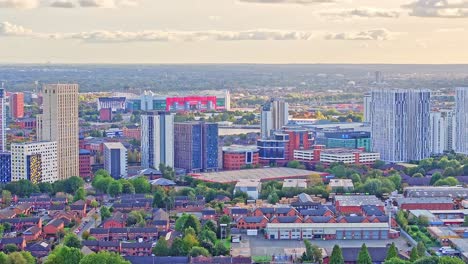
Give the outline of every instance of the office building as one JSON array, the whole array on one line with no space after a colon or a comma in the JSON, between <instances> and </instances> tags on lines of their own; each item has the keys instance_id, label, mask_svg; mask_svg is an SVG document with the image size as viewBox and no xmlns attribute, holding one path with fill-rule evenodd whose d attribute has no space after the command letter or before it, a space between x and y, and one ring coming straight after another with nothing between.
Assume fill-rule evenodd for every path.
<instances>
[{"instance_id":1,"label":"office building","mask_svg":"<svg viewBox=\"0 0 468 264\"><path fill-rule=\"evenodd\" d=\"M6 117L5 98L5 92L3 86L3 82L0 87L0 152L4 152L6 149L6 121L7 115Z\"/></svg>"},{"instance_id":2,"label":"office building","mask_svg":"<svg viewBox=\"0 0 468 264\"><path fill-rule=\"evenodd\" d=\"M405 162L415 160L419 160L430 157L430 91L426 90L377 90L372 92L372 100L371 104L372 114L371 119L372 151L381 153L381 159L388 162Z\"/></svg>"},{"instance_id":3,"label":"office building","mask_svg":"<svg viewBox=\"0 0 468 264\"><path fill-rule=\"evenodd\" d=\"M11 182L11 153L7 152L0 152L0 183L6 183Z\"/></svg>"},{"instance_id":4,"label":"office building","mask_svg":"<svg viewBox=\"0 0 468 264\"><path fill-rule=\"evenodd\" d=\"M119 179L123 177L127 177L128 173L127 174L128 169L127 160L127 150L122 143L118 142L108 142L104 144L104 169L115 179Z\"/></svg>"},{"instance_id":5,"label":"office building","mask_svg":"<svg viewBox=\"0 0 468 264\"><path fill-rule=\"evenodd\" d=\"M367 151L370 151L371 147L371 139L370 132L360 131L351 131L347 132L326 132L322 134L325 139L325 144L327 148L348 148L352 149L363 148Z\"/></svg>"},{"instance_id":6,"label":"office building","mask_svg":"<svg viewBox=\"0 0 468 264\"><path fill-rule=\"evenodd\" d=\"M368 93L364 95L364 100L363 104L364 112L364 122L370 122L371 120L371 112L372 114L371 107L371 98L372 100L371 94Z\"/></svg>"},{"instance_id":7,"label":"office building","mask_svg":"<svg viewBox=\"0 0 468 264\"><path fill-rule=\"evenodd\" d=\"M222 148L223 156L223 170L237 170L249 168L256 168L259 164L259 151L257 146L253 146L231 145L233 146L224 147Z\"/></svg>"},{"instance_id":8,"label":"office building","mask_svg":"<svg viewBox=\"0 0 468 264\"><path fill-rule=\"evenodd\" d=\"M13 93L11 94L9 99L10 107L10 113L12 118L14 119L23 118L24 116L24 93L19 92L17 93Z\"/></svg>"},{"instance_id":9,"label":"office building","mask_svg":"<svg viewBox=\"0 0 468 264\"><path fill-rule=\"evenodd\" d=\"M110 109L112 112L121 111L125 110L126 106L126 98L124 97L101 97L97 99L97 103L98 111L102 109Z\"/></svg>"},{"instance_id":10,"label":"office building","mask_svg":"<svg viewBox=\"0 0 468 264\"><path fill-rule=\"evenodd\" d=\"M182 123L174 123L174 156L175 154L174 167L184 169L188 172L215 171L218 169L218 124L214 123L196 122L186 122Z\"/></svg>"},{"instance_id":11,"label":"office building","mask_svg":"<svg viewBox=\"0 0 468 264\"><path fill-rule=\"evenodd\" d=\"M99 120L102 122L108 122L112 121L112 109L110 108L101 108L99 111Z\"/></svg>"},{"instance_id":12,"label":"office building","mask_svg":"<svg viewBox=\"0 0 468 264\"><path fill-rule=\"evenodd\" d=\"M288 103L283 100L272 99L261 107L261 135L263 139L271 137L273 132L271 131L280 130L288 123L289 113Z\"/></svg>"},{"instance_id":13,"label":"office building","mask_svg":"<svg viewBox=\"0 0 468 264\"><path fill-rule=\"evenodd\" d=\"M45 182L54 182L59 179L58 172L58 148L56 142L33 142L29 143L11 143L12 181L17 181L23 179L29 180L34 183Z\"/></svg>"},{"instance_id":14,"label":"office building","mask_svg":"<svg viewBox=\"0 0 468 264\"><path fill-rule=\"evenodd\" d=\"M187 95L179 96L181 95L168 96L158 95L150 91L144 91L140 97L140 109L144 111L193 111L222 110L230 111L230 92L226 90L224 91L201 91L196 95Z\"/></svg>"},{"instance_id":15,"label":"office building","mask_svg":"<svg viewBox=\"0 0 468 264\"><path fill-rule=\"evenodd\" d=\"M141 146L142 158L141 163L143 168L153 168L158 169L160 164L164 164L167 166L174 167L174 115L168 112L147 112L141 115Z\"/></svg>"},{"instance_id":16,"label":"office building","mask_svg":"<svg viewBox=\"0 0 468 264\"><path fill-rule=\"evenodd\" d=\"M430 115L431 139L430 144L431 154L441 154L445 151L449 151L454 150L454 139L456 135L455 126L455 116L453 111L449 110L443 110L436 112L431 112Z\"/></svg>"},{"instance_id":17,"label":"office building","mask_svg":"<svg viewBox=\"0 0 468 264\"><path fill-rule=\"evenodd\" d=\"M462 153L468 156L468 87L460 87L456 89L456 108L455 112L456 120L456 138L455 142L456 146L456 153Z\"/></svg>"},{"instance_id":18,"label":"office building","mask_svg":"<svg viewBox=\"0 0 468 264\"><path fill-rule=\"evenodd\" d=\"M43 113L37 116L37 137L39 141L55 141L57 144L58 170L59 179L62 180L70 177L79 175L79 148L78 107L78 94L79 86L76 84L54 84L43 86Z\"/></svg>"},{"instance_id":19,"label":"office building","mask_svg":"<svg viewBox=\"0 0 468 264\"><path fill-rule=\"evenodd\" d=\"M92 177L91 162L91 153L89 150L81 149L80 148L79 157L79 173L80 177L84 178L84 179Z\"/></svg>"}]
</instances>

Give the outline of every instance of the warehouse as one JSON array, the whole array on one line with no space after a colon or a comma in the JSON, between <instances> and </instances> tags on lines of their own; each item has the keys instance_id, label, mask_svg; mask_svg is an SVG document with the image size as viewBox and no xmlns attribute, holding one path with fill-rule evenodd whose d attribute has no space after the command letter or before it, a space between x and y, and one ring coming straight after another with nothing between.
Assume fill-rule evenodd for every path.
<instances>
[{"instance_id":1,"label":"warehouse","mask_svg":"<svg viewBox=\"0 0 468 264\"><path fill-rule=\"evenodd\" d=\"M268 223L265 230L266 239L286 240L291 239L295 240L300 239L318 239L331 240L335 239L340 240L380 240L398 237L398 233L390 230L388 223L304 223L300 224L294 223Z\"/></svg>"}]
</instances>

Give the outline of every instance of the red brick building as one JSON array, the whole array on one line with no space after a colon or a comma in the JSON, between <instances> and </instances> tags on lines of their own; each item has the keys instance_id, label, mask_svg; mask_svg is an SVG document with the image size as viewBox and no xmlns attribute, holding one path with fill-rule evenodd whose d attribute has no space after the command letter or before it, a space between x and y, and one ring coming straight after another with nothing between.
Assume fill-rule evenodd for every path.
<instances>
[{"instance_id":1,"label":"red brick building","mask_svg":"<svg viewBox=\"0 0 468 264\"><path fill-rule=\"evenodd\" d=\"M241 217L237 222L237 228L242 229L261 229L265 228L269 221L265 216L255 217L257 216L253 216L251 217Z\"/></svg>"},{"instance_id":2,"label":"red brick building","mask_svg":"<svg viewBox=\"0 0 468 264\"><path fill-rule=\"evenodd\" d=\"M22 129L35 129L36 127L36 119L34 118L22 118L15 121L15 125Z\"/></svg>"},{"instance_id":3,"label":"red brick building","mask_svg":"<svg viewBox=\"0 0 468 264\"><path fill-rule=\"evenodd\" d=\"M403 210L454 210L454 203L451 197L407 197L405 198L397 199L398 206Z\"/></svg>"},{"instance_id":4,"label":"red brick building","mask_svg":"<svg viewBox=\"0 0 468 264\"><path fill-rule=\"evenodd\" d=\"M13 119L22 118L24 117L24 94L20 92L16 93L14 93L10 95L10 107L11 115Z\"/></svg>"},{"instance_id":5,"label":"red brick building","mask_svg":"<svg viewBox=\"0 0 468 264\"><path fill-rule=\"evenodd\" d=\"M91 152L87 150L81 149L80 148L79 157L79 172L81 177L84 178L88 178L92 177L91 162Z\"/></svg>"},{"instance_id":6,"label":"red brick building","mask_svg":"<svg viewBox=\"0 0 468 264\"><path fill-rule=\"evenodd\" d=\"M63 220L59 219L53 219L43 228L44 234L47 236L55 236L57 233L58 232L64 229L64 224Z\"/></svg>"},{"instance_id":7,"label":"red brick building","mask_svg":"<svg viewBox=\"0 0 468 264\"><path fill-rule=\"evenodd\" d=\"M101 108L99 112L100 121L103 122L108 122L112 121L112 109L110 108Z\"/></svg>"},{"instance_id":8,"label":"red brick building","mask_svg":"<svg viewBox=\"0 0 468 264\"><path fill-rule=\"evenodd\" d=\"M140 127L136 126L128 126L123 128L123 136L128 138L132 138L138 140L142 139L141 138L141 131Z\"/></svg>"},{"instance_id":9,"label":"red brick building","mask_svg":"<svg viewBox=\"0 0 468 264\"><path fill-rule=\"evenodd\" d=\"M240 145L235 146L223 147L223 170L239 170L248 166L255 167L259 165L259 149L255 146L238 146Z\"/></svg>"}]
</instances>

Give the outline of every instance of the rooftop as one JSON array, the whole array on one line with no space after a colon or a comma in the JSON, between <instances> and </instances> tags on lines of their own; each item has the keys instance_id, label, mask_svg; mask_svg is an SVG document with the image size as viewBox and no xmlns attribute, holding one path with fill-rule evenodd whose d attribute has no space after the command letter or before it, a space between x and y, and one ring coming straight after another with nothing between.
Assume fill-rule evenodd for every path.
<instances>
[{"instance_id":1,"label":"rooftop","mask_svg":"<svg viewBox=\"0 0 468 264\"><path fill-rule=\"evenodd\" d=\"M410 187L404 188L404 195L408 197L468 197L468 188L461 187L455 186L420 186L418 187Z\"/></svg>"},{"instance_id":2,"label":"rooftop","mask_svg":"<svg viewBox=\"0 0 468 264\"><path fill-rule=\"evenodd\" d=\"M383 206L384 204L383 202L374 195L337 195L335 197L334 196L335 202L339 203L340 206L353 206L370 205Z\"/></svg>"},{"instance_id":3,"label":"rooftop","mask_svg":"<svg viewBox=\"0 0 468 264\"><path fill-rule=\"evenodd\" d=\"M108 142L104 143L104 146L110 149L125 149L125 148L122 143L118 142Z\"/></svg>"},{"instance_id":4,"label":"rooftop","mask_svg":"<svg viewBox=\"0 0 468 264\"><path fill-rule=\"evenodd\" d=\"M306 188L307 186L307 180L305 179L285 179L283 182L283 188Z\"/></svg>"},{"instance_id":5,"label":"rooftop","mask_svg":"<svg viewBox=\"0 0 468 264\"><path fill-rule=\"evenodd\" d=\"M233 183L237 182L241 180L255 180L266 181L271 180L294 179L298 179L305 178L312 174L327 175L323 173L305 170L282 167L280 168L266 168L252 169L233 171L212 172L208 173L192 174L192 176L203 181L211 182L226 183Z\"/></svg>"},{"instance_id":6,"label":"rooftop","mask_svg":"<svg viewBox=\"0 0 468 264\"><path fill-rule=\"evenodd\" d=\"M255 145L230 145L232 146L224 147L222 148L223 152L236 153L255 152L259 151L258 150L258 147Z\"/></svg>"},{"instance_id":7,"label":"rooftop","mask_svg":"<svg viewBox=\"0 0 468 264\"><path fill-rule=\"evenodd\" d=\"M241 180L236 183L236 187L254 187L259 188L257 187L261 186L261 182L258 180Z\"/></svg>"}]
</instances>

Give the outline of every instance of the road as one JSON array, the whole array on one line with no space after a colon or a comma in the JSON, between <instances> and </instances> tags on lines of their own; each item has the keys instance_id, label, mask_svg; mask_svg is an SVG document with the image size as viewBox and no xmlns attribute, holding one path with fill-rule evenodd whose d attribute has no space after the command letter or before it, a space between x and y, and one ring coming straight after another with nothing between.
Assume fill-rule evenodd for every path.
<instances>
[{"instance_id":1,"label":"road","mask_svg":"<svg viewBox=\"0 0 468 264\"><path fill-rule=\"evenodd\" d=\"M249 246L251 256L264 256L281 255L285 254L285 249L304 248L304 242L299 240L268 240L261 237L249 237L243 234L242 239L243 243L232 243L232 253L234 256L239 255L246 255L250 252L245 248ZM373 241L365 240L311 240L311 243L325 249L330 252L334 245L338 244L342 247L361 247L363 243L367 243L367 247L386 247L388 243L394 242L399 250L406 251L411 248L409 248L406 241L402 237L397 239L383 240L371 240Z\"/></svg>"},{"instance_id":2,"label":"road","mask_svg":"<svg viewBox=\"0 0 468 264\"><path fill-rule=\"evenodd\" d=\"M101 217L100 212L98 209L97 213L95 209L92 209L88 214L86 217L82 218L82 221L79 227L77 227L81 229L80 230L78 233L76 233L79 238L81 239L82 235L85 231L89 231L92 228L94 228L100 225L101 221ZM94 215L97 215L96 221ZM87 222L86 224L84 223Z\"/></svg>"}]
</instances>

